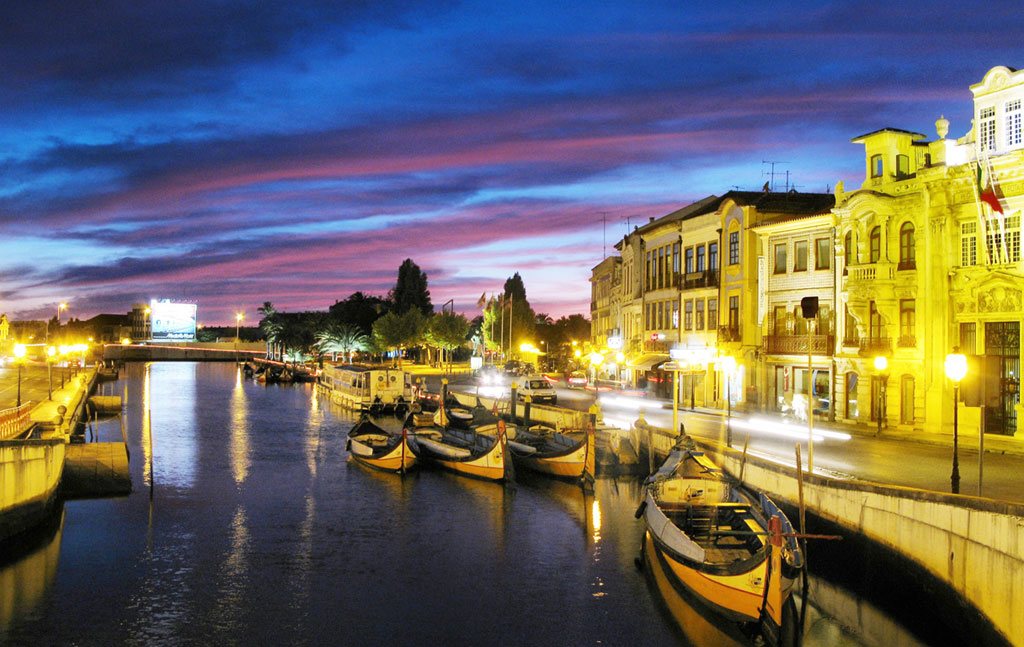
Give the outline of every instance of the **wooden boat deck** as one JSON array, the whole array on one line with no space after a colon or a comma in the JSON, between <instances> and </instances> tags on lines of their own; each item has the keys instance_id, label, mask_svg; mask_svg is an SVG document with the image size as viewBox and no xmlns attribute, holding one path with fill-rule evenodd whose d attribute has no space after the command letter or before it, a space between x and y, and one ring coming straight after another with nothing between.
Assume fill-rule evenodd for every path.
<instances>
[{"instance_id":1,"label":"wooden boat deck","mask_svg":"<svg viewBox=\"0 0 1024 647\"><path fill-rule=\"evenodd\" d=\"M668 518L706 552L706 561L710 563L725 564L749 558L760 550L764 544L764 539L758 533L763 531L750 513L749 504L731 503L722 503L713 505L679 505L662 508Z\"/></svg>"}]
</instances>

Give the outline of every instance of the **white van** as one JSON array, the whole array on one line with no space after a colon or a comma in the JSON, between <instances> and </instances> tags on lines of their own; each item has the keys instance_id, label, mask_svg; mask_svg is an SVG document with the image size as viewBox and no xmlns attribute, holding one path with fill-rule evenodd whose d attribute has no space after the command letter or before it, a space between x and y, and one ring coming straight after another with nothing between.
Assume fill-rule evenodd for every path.
<instances>
[{"instance_id":1,"label":"white van","mask_svg":"<svg viewBox=\"0 0 1024 647\"><path fill-rule=\"evenodd\" d=\"M533 403L549 403L553 405L557 403L557 396L554 388L542 375L528 375L519 380L518 392L517 396L519 400L524 400L525 396L529 395Z\"/></svg>"}]
</instances>

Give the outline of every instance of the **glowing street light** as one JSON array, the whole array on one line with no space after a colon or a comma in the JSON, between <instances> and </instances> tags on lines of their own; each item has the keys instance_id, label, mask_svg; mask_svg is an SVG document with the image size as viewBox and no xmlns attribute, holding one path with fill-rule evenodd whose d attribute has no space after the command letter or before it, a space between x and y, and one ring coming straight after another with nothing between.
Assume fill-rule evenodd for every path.
<instances>
[{"instance_id":1,"label":"glowing street light","mask_svg":"<svg viewBox=\"0 0 1024 647\"><path fill-rule=\"evenodd\" d=\"M14 345L13 351L15 356L18 367L17 390L17 407L20 407L22 403L21 398L21 383L22 367L27 350L25 345L20 343Z\"/></svg>"},{"instance_id":2,"label":"glowing street light","mask_svg":"<svg viewBox=\"0 0 1024 647\"><path fill-rule=\"evenodd\" d=\"M951 480L951 489L953 494L958 494L960 481L958 458L958 411L959 387L960 381L967 375L967 360L965 355L958 352L958 347L954 347L954 352L946 356L944 365L946 376L953 382L954 394L954 412L953 423L954 435Z\"/></svg>"},{"instance_id":3,"label":"glowing street light","mask_svg":"<svg viewBox=\"0 0 1024 647\"><path fill-rule=\"evenodd\" d=\"M886 417L886 391L888 376L888 360L886 356L881 355L874 357L873 364L875 369L878 373L880 378L879 407L876 413L877 421L876 436L880 435L883 421Z\"/></svg>"}]
</instances>

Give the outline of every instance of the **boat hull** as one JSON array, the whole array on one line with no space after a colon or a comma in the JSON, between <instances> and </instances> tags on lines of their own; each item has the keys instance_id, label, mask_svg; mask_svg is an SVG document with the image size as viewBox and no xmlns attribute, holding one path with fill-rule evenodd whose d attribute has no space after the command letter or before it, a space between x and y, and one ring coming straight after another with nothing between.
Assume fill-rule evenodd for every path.
<instances>
[{"instance_id":1,"label":"boat hull","mask_svg":"<svg viewBox=\"0 0 1024 647\"><path fill-rule=\"evenodd\" d=\"M436 444L444 445L436 441L418 439L419 455L447 470L463 475L479 479L494 481L503 481L506 477L506 469L507 451L504 433L501 433L492 446L484 454L461 457L445 456L439 448L432 447Z\"/></svg>"},{"instance_id":2,"label":"boat hull","mask_svg":"<svg viewBox=\"0 0 1024 647\"><path fill-rule=\"evenodd\" d=\"M416 462L416 456L409 445L407 439L403 437L399 443L389 451L378 456L361 454L350 450L350 454L356 462L374 469L389 472L403 472L412 468ZM351 443L359 443L358 438L354 438Z\"/></svg>"},{"instance_id":3,"label":"boat hull","mask_svg":"<svg viewBox=\"0 0 1024 647\"><path fill-rule=\"evenodd\" d=\"M516 465L532 471L559 478L575 479L584 478L587 474L592 478L595 473L595 444L593 432L587 432L585 441L575 447L562 452L554 452L550 453L538 452L526 455L517 452L513 449L509 449Z\"/></svg>"}]
</instances>

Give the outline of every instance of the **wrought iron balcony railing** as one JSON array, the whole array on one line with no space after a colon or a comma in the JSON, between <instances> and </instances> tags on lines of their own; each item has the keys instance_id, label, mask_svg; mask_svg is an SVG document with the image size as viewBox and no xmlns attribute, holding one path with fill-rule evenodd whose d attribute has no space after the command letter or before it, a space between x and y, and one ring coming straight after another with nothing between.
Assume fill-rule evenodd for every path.
<instances>
[{"instance_id":1,"label":"wrought iron balcony railing","mask_svg":"<svg viewBox=\"0 0 1024 647\"><path fill-rule=\"evenodd\" d=\"M808 342L810 341L810 354L829 356L834 354L835 339L834 335L809 335L768 335L765 339L765 347L767 352L771 354L795 354L804 355L808 354Z\"/></svg>"},{"instance_id":2,"label":"wrought iron balcony railing","mask_svg":"<svg viewBox=\"0 0 1024 647\"><path fill-rule=\"evenodd\" d=\"M687 273L679 276L678 287L682 290L712 287L717 287L719 284L719 274L717 270L707 270L703 271Z\"/></svg>"}]
</instances>

